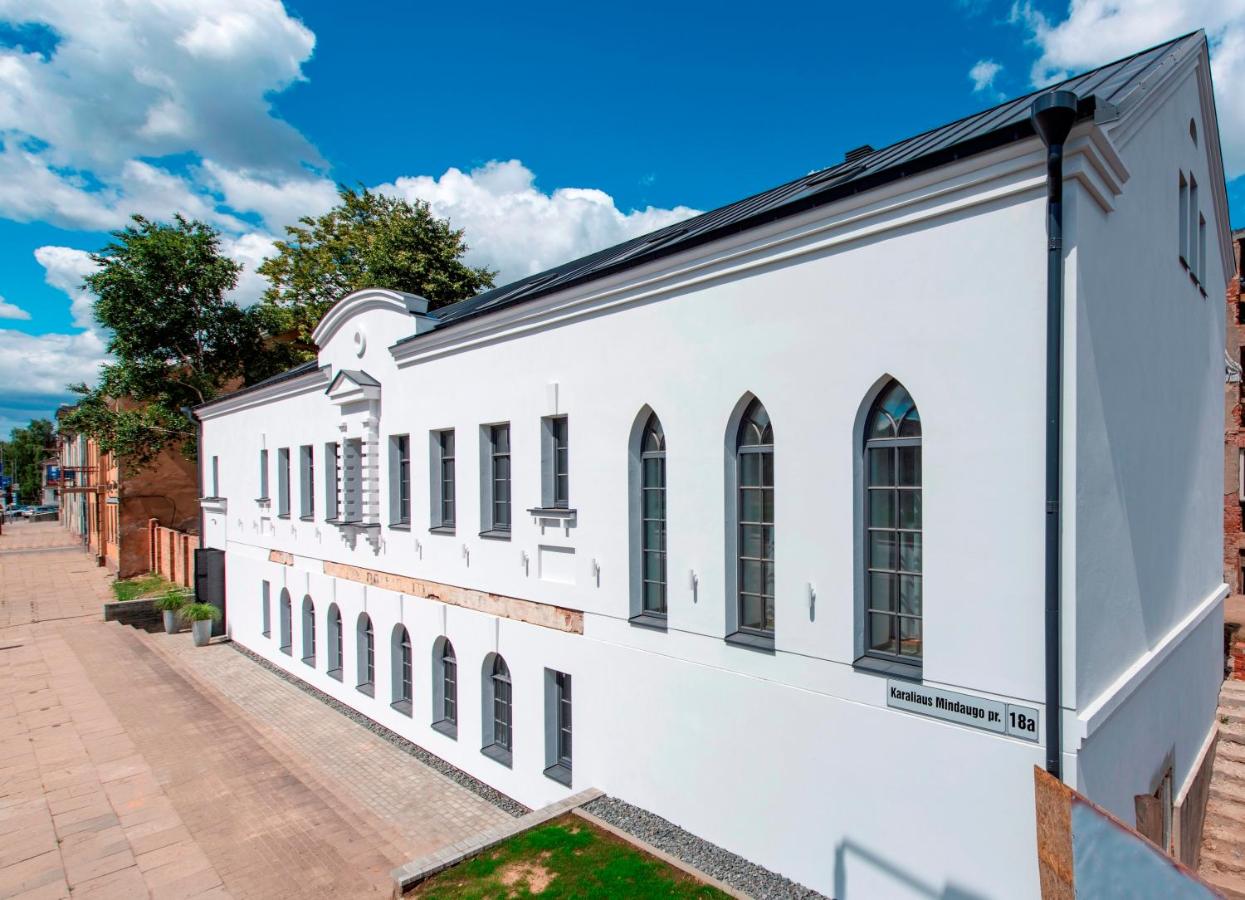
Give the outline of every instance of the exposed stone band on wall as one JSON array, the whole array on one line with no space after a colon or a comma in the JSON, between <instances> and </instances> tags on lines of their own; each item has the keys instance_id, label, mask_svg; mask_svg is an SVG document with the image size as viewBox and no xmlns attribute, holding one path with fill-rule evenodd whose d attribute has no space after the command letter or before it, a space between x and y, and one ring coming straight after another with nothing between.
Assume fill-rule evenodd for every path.
<instances>
[{"instance_id":1,"label":"exposed stone band on wall","mask_svg":"<svg viewBox=\"0 0 1245 900\"><path fill-rule=\"evenodd\" d=\"M270 550L269 557L270 562L288 566L292 566L294 562L293 554L285 551Z\"/></svg>"},{"instance_id":2,"label":"exposed stone band on wall","mask_svg":"<svg viewBox=\"0 0 1245 900\"><path fill-rule=\"evenodd\" d=\"M324 561L323 572L327 575L417 597L426 598L496 616L575 634L583 634L583 612L524 599L495 594L339 563Z\"/></svg>"}]
</instances>

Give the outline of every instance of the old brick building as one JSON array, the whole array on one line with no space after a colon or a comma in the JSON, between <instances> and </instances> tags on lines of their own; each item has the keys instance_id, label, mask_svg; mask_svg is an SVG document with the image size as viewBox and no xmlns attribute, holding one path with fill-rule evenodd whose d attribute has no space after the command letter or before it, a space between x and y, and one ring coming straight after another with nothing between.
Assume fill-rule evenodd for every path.
<instances>
[{"instance_id":1,"label":"old brick building","mask_svg":"<svg viewBox=\"0 0 1245 900\"><path fill-rule=\"evenodd\" d=\"M1245 252L1245 229L1233 232L1233 248L1237 276L1229 280L1226 294L1225 425L1224 578L1232 592L1225 605L1225 620L1230 626L1245 623L1245 378L1245 300L1241 288L1242 257ZM1239 627L1232 651L1234 677L1245 678L1245 644Z\"/></svg>"}]
</instances>

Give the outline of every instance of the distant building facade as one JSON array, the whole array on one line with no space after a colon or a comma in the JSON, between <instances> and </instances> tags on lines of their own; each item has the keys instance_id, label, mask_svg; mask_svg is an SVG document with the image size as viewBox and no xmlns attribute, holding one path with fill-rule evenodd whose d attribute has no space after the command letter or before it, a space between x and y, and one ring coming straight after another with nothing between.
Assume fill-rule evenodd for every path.
<instances>
[{"instance_id":1,"label":"distant building facade","mask_svg":"<svg viewBox=\"0 0 1245 900\"><path fill-rule=\"evenodd\" d=\"M1231 269L1224 184L1205 37L1198 33L1070 81L1084 101L1066 151L1063 499L1045 501L1046 157L1021 99L882 150L854 150L840 166L433 313L422 298L377 288L343 298L316 328L317 360L199 408L205 547L222 555L232 640L533 808L594 786L838 899L1037 896L1033 769L1046 763L1045 547L1047 515L1062 510L1062 695L1053 696L1064 779L1125 822L1135 822L1138 798L1158 798L1164 848L1196 847L1201 818L1189 788L1207 768L1222 670L1221 462L1222 296Z\"/></svg>"},{"instance_id":2,"label":"distant building facade","mask_svg":"<svg viewBox=\"0 0 1245 900\"><path fill-rule=\"evenodd\" d=\"M121 579L146 573L152 569L152 519L164 527L197 534L199 521L197 466L175 449L165 451L150 465L139 470L122 464L113 453L102 450L95 439L65 430L63 424L59 431L60 521L95 557L98 563Z\"/></svg>"}]
</instances>

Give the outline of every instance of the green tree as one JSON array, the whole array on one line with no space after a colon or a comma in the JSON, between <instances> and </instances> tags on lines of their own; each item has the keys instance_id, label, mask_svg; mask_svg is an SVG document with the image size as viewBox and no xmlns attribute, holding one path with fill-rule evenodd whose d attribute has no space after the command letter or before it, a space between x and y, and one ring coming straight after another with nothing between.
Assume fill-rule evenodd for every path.
<instances>
[{"instance_id":1,"label":"green tree","mask_svg":"<svg viewBox=\"0 0 1245 900\"><path fill-rule=\"evenodd\" d=\"M43 461L54 454L55 442L53 423L47 419L34 419L27 426L11 429L9 441L0 441L0 455L4 462L4 474L13 478L13 484L18 487L21 502L25 504L41 504L42 466Z\"/></svg>"},{"instance_id":2,"label":"green tree","mask_svg":"<svg viewBox=\"0 0 1245 900\"><path fill-rule=\"evenodd\" d=\"M82 384L69 386L83 398L65 418L66 429L96 438L102 447L141 469L168 447L177 447L190 457L197 450L195 429L183 410L281 370L290 363L291 349L267 344L264 333L264 313L241 308L225 296L236 284L241 267L221 253L218 233L210 226L178 216L170 223L157 223L135 215L132 224L112 234L114 240L92 258L99 266L84 282L95 293L94 316L110 333L108 348L116 361L101 365L99 382L93 389Z\"/></svg>"},{"instance_id":3,"label":"green tree","mask_svg":"<svg viewBox=\"0 0 1245 900\"><path fill-rule=\"evenodd\" d=\"M417 294L429 300L432 310L472 295L493 285L494 271L467 266L462 259L468 249L461 232L433 215L425 201L412 202L345 186L339 187L340 204L318 218L302 217L300 225L286 227L287 239L276 243L277 254L265 260L258 270L272 283L261 301L266 321L274 333L295 331L305 351L311 350L310 335L326 311L343 296L365 287L382 287Z\"/></svg>"}]
</instances>

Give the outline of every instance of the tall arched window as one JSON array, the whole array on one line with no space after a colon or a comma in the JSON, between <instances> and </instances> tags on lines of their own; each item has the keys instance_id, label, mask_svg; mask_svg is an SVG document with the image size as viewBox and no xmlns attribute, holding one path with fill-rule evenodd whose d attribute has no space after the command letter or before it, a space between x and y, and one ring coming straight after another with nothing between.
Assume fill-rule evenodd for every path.
<instances>
[{"instance_id":1,"label":"tall arched window","mask_svg":"<svg viewBox=\"0 0 1245 900\"><path fill-rule=\"evenodd\" d=\"M434 645L434 728L443 733L456 737L457 715L457 661L452 643L443 636Z\"/></svg>"},{"instance_id":2,"label":"tall arched window","mask_svg":"<svg viewBox=\"0 0 1245 900\"><path fill-rule=\"evenodd\" d=\"M394 629L391 648L392 684L392 707L408 715L412 715L413 680L412 659L412 647L409 634L405 626L398 624Z\"/></svg>"},{"instance_id":3,"label":"tall arched window","mask_svg":"<svg viewBox=\"0 0 1245 900\"><path fill-rule=\"evenodd\" d=\"M280 595L279 614L279 630L280 650L288 655L292 654L292 601L288 589L283 588Z\"/></svg>"},{"instance_id":4,"label":"tall arched window","mask_svg":"<svg viewBox=\"0 0 1245 900\"><path fill-rule=\"evenodd\" d=\"M343 649L342 622L340 610L336 603L332 603L329 608L327 618L327 648L328 652L327 671L330 676L342 681Z\"/></svg>"},{"instance_id":5,"label":"tall arched window","mask_svg":"<svg viewBox=\"0 0 1245 900\"><path fill-rule=\"evenodd\" d=\"M375 642L373 626L370 617L365 613L361 613L357 621L356 630L357 689L369 696L374 696L375 664Z\"/></svg>"},{"instance_id":6,"label":"tall arched window","mask_svg":"<svg viewBox=\"0 0 1245 900\"><path fill-rule=\"evenodd\" d=\"M650 415L642 433L640 447L641 477L640 485L641 549L641 611L648 615L665 616L667 612L666 480L666 447L663 429L656 413Z\"/></svg>"},{"instance_id":7,"label":"tall arched window","mask_svg":"<svg viewBox=\"0 0 1245 900\"><path fill-rule=\"evenodd\" d=\"M314 667L316 659L316 634L314 604L310 596L305 596L302 603L302 619L301 623L302 641L302 661Z\"/></svg>"},{"instance_id":8,"label":"tall arched window","mask_svg":"<svg viewBox=\"0 0 1245 900\"><path fill-rule=\"evenodd\" d=\"M491 654L485 659L483 710L484 715L483 728L484 743L483 752L490 757L509 766L511 762L513 739L512 704L512 687L509 669L504 659L499 654Z\"/></svg>"},{"instance_id":9,"label":"tall arched window","mask_svg":"<svg viewBox=\"0 0 1245 900\"><path fill-rule=\"evenodd\" d=\"M737 582L738 630L771 638L774 630L775 536L774 521L774 446L772 426L764 406L755 397L745 410L738 429L736 441L737 545Z\"/></svg>"},{"instance_id":10,"label":"tall arched window","mask_svg":"<svg viewBox=\"0 0 1245 900\"><path fill-rule=\"evenodd\" d=\"M864 437L864 491L863 503L866 576L864 580L865 611L865 652L871 656L919 665L922 654L922 564L921 425L918 410L907 390L894 380L883 388L866 419Z\"/></svg>"}]
</instances>

